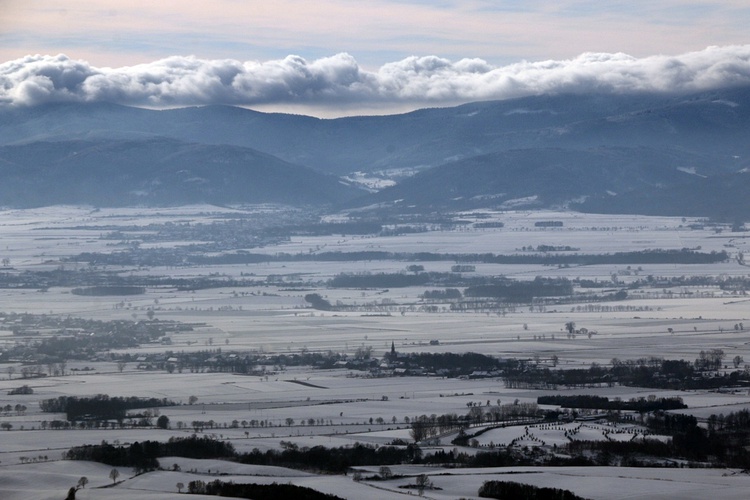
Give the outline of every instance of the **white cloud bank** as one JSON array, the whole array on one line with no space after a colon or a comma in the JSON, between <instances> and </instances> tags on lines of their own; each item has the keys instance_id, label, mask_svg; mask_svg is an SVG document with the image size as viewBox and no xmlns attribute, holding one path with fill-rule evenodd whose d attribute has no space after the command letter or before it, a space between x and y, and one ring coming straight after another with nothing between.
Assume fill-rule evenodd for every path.
<instances>
[{"instance_id":1,"label":"white cloud bank","mask_svg":"<svg viewBox=\"0 0 750 500\"><path fill-rule=\"evenodd\" d=\"M525 62L495 68L481 59L464 59L454 62L434 56L412 57L384 65L374 72L361 68L353 57L344 53L312 61L296 56L265 62L243 62L235 60L209 60L176 56L140 65L116 68L95 67L84 61L71 59L66 56L29 56L0 64L0 104L26 106L52 102L110 102L138 106L161 107L208 104L329 106L423 104L430 105L564 92L695 91L750 83L750 45L709 48L676 56L656 56L636 58L620 53L585 53L573 59Z\"/></svg>"}]
</instances>

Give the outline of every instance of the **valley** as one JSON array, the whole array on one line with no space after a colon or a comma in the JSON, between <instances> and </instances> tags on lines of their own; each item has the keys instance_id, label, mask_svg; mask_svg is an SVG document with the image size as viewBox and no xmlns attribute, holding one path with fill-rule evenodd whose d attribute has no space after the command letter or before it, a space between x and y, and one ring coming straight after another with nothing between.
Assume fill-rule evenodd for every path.
<instances>
[{"instance_id":1,"label":"valley","mask_svg":"<svg viewBox=\"0 0 750 500\"><path fill-rule=\"evenodd\" d=\"M0 479L8 499L59 498L84 475L90 482L75 498L170 498L196 481L287 482L344 498L399 498L418 493L415 481L423 473L429 479L419 491L425 498L475 498L483 481L508 479L534 485L562 487L586 498L700 498L719 487L726 498L743 498L750 480L732 460L670 452L670 456L611 452L604 463L600 443L620 441L669 443L673 438L644 413L540 404L540 395L593 395L619 401L653 401L678 397L688 408L665 412L695 417L703 430L717 425L716 415L750 409L745 359L750 360L747 277L744 259L750 243L743 228L705 218L585 214L569 211L468 211L374 222L358 211L325 216L277 205L235 206L190 205L154 209L63 206L0 211L3 266L0 270L0 421L3 425L0 453ZM158 469L117 466L120 476L113 482L111 465L68 459L73 447L106 444L127 448L139 443L189 439L194 436L233 446L235 460L160 455ZM64 412L42 412L41 402L62 397L90 398L100 394L113 398L164 398L170 403L153 409L129 409L122 420L107 418L68 419ZM295 466L290 454L313 449L416 450L423 457L325 470L322 463ZM692 377L664 376L667 361L685 360ZM482 367L479 357L462 369L450 355L467 356L478 352L497 365ZM626 368L649 371L650 384L626 384ZM587 381L550 384L551 374L586 373ZM593 468L566 462L553 467L550 461L582 458L598 466ZM470 288L492 287L493 292L475 297ZM426 352L446 367L426 366ZM383 480L381 466L387 466L394 478ZM27 385L32 394L8 394ZM437 417L448 418L439 431Z\"/></svg>"}]
</instances>

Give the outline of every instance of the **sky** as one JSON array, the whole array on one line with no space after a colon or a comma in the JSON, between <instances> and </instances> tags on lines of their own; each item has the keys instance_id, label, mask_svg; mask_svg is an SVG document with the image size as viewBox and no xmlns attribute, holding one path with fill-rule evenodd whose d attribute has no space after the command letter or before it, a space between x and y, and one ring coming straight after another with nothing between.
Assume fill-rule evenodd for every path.
<instances>
[{"instance_id":1,"label":"sky","mask_svg":"<svg viewBox=\"0 0 750 500\"><path fill-rule=\"evenodd\" d=\"M137 106L162 107L213 104L239 105L269 111L285 111L324 116L389 113L430 106L446 106L475 100L502 99L551 92L698 90L750 82L750 3L746 0L496 0L319 0L192 0L0 0L0 106L25 106L62 101L85 102L107 101Z\"/></svg>"}]
</instances>

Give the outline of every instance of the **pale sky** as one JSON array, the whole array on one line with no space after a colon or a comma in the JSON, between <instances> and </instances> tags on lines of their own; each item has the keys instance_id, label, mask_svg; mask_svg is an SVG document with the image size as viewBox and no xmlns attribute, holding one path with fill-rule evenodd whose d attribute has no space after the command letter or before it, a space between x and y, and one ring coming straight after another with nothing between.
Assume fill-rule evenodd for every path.
<instances>
[{"instance_id":1,"label":"pale sky","mask_svg":"<svg viewBox=\"0 0 750 500\"><path fill-rule=\"evenodd\" d=\"M0 0L0 104L33 104L55 100L108 100L132 105L165 106L218 103L336 115L361 111L384 112L430 105L448 105L471 100L514 97L547 91L575 90L571 85L584 83L586 88L625 90L643 87L666 91L671 84L687 89L750 80L748 68L750 36L750 1L746 0L561 0L551 1L535 0L379 0L202 0Z\"/></svg>"}]
</instances>

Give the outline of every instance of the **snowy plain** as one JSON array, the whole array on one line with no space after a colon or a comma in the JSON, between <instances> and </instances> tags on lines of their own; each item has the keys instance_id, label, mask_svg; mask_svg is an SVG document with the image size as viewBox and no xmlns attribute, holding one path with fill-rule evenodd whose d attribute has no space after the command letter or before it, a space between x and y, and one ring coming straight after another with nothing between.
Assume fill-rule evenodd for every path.
<instances>
[{"instance_id":1,"label":"snowy plain","mask_svg":"<svg viewBox=\"0 0 750 500\"><path fill-rule=\"evenodd\" d=\"M404 417L466 411L468 403L533 402L546 391L507 389L499 379L460 380L435 377L364 378L359 372L289 368L267 379L223 373L171 373L139 370L131 363L121 373L113 361L70 362L69 368L91 369L26 381L0 373L0 406L22 403L29 408L24 414L1 414L0 420L14 426L0 435L0 499L58 499L84 475L92 482L76 496L80 499L175 498L177 482L213 478L220 470L238 481L250 478L259 482L288 481L351 499L404 498L404 482L353 482L350 477L311 475L300 471L254 468L238 470L236 464L173 458L162 464L180 463L181 472L159 471L135 477L124 469L119 485L107 488L110 466L61 460L62 453L73 446L107 441L124 443L192 435L191 421L213 419L219 426L204 432L230 441L239 451L278 448L281 439L303 446L343 446L358 442L380 444L409 437ZM625 303L640 310L604 312L575 309L575 304L540 311L522 307L504 315L453 312L446 308L434 313L414 311L376 315L311 310L304 298L306 291L266 286L239 291L230 287L185 292L172 288L149 288L144 295L129 297L88 297L72 295L67 287L52 287L48 291L0 289L0 312L24 312L100 319L145 320L149 307L160 318L204 325L174 336L172 345L149 344L114 352L136 355L216 349L273 353L329 350L351 354L360 346L369 346L379 358L394 344L399 352L477 352L502 357L539 358L544 364L557 355L560 369L652 356L693 361L701 350L722 348L728 360L736 356L750 360L750 338L732 326L750 318L750 304L745 297L716 289L683 288L653 296L633 294ZM707 265L582 266L565 268L536 265L476 264L476 274L531 279L537 276L609 280L614 273L623 282L646 276L747 276L747 270L735 257L750 250L750 238L693 219L581 214L569 212L500 212L487 214L459 214L464 220L501 221L506 227L495 229L462 228L396 236L368 237L353 236L293 237L290 241L247 251L271 254L374 250L395 252L514 253L524 246L568 245L586 253L685 248L729 252L730 261ZM722 470L597 468L481 469L404 469L407 475L427 471L440 490L425 491L426 499L474 498L482 481L505 478L537 485L569 489L586 498L701 498L717 494L726 499L746 498L750 476ZM84 252L113 252L119 249L100 237L100 226L130 226L179 221L202 223L251 209L198 206L157 210L68 207L0 211L1 252L16 272L87 267L60 260ZM160 408L172 423L172 429L41 430L41 422L62 416L41 413L37 401L62 395L166 397L185 404L190 396L197 396L197 404ZM215 274L228 277L282 275L322 281L342 272L401 272L414 261L375 261L371 262L276 262L263 264L109 269L125 273L194 277ZM689 407L686 412L702 418L750 407L750 396L746 392L662 391L645 388L611 387L575 391L611 397L680 396ZM328 301L349 304L415 303L425 287L382 290L318 289ZM481 445L504 443L524 435L523 426L483 434ZM565 338L564 325L568 320L597 332L593 337ZM269 420L272 427L232 428L232 421ZM449 272L452 262L418 262L428 271ZM537 428L531 433L551 444L561 439L561 434ZM22 382L34 387L33 396L8 396ZM564 228L535 228L535 221L563 220ZM16 344L12 331L0 331L0 348ZM325 425L299 425L309 419L326 421ZM186 245L186 240L158 244L163 247ZM597 427L590 434L603 436Z\"/></svg>"}]
</instances>

